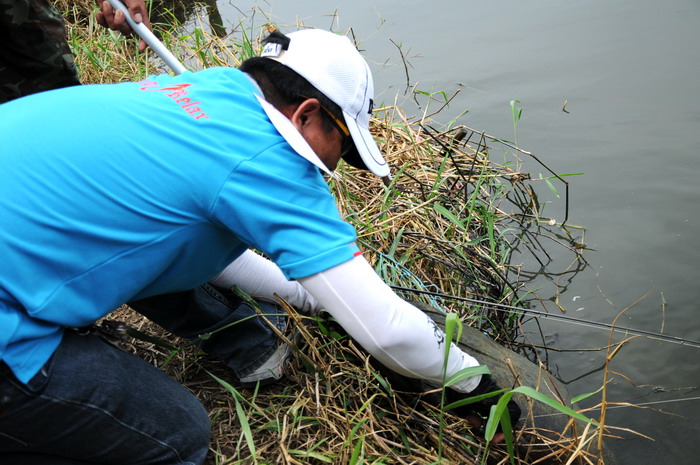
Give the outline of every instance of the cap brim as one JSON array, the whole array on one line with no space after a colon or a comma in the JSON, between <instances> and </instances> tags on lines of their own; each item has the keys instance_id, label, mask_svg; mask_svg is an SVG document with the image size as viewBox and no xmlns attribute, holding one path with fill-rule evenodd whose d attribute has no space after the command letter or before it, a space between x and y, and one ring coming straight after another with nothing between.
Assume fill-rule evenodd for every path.
<instances>
[{"instance_id":1,"label":"cap brim","mask_svg":"<svg viewBox=\"0 0 700 465\"><path fill-rule=\"evenodd\" d=\"M356 148L345 155L344 160L353 166L363 169L367 169L379 177L385 177L390 175L390 170L368 128L360 127L355 119L345 112L343 112L345 121Z\"/></svg>"}]
</instances>

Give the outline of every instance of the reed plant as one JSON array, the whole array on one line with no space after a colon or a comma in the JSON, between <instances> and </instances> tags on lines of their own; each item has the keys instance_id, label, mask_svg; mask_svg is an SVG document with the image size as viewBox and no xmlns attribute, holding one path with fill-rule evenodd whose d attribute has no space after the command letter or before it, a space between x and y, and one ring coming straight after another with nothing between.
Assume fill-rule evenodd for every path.
<instances>
[{"instance_id":1,"label":"reed plant","mask_svg":"<svg viewBox=\"0 0 700 465\"><path fill-rule=\"evenodd\" d=\"M486 305L460 303L441 296L412 294L411 289L523 306L538 293L527 287L529 270L513 257L529 253L531 263L544 267L550 259L547 250L552 244L570 249L575 263L583 260L562 220L545 216L552 207L542 194L545 178L534 179L522 169L523 162L535 163L528 153L513 145L464 126L440 126L424 118L414 122L397 107L385 106L377 111L370 126L392 168L393 180L387 188L372 175L342 164L329 182L343 216L357 229L359 245L382 278L406 298L420 299L507 344L517 337L519 315L496 314ZM127 347L162 368L194 392L210 411L213 428L211 464L276 463L401 463L479 463L488 460L527 463L513 450L511 437L506 448L492 447L473 434L467 422L444 412L439 406L416 404L397 394L372 364L369 356L328 317L303 317L281 302L301 337L296 345L286 380L270 389L239 389L224 366L202 356L194 345L171 337L123 306L115 315L142 332L156 336L161 343L144 340L132 342ZM135 43L94 24L92 0L55 1L67 19L69 38L84 84L139 80L148 75L167 71L157 58L137 51ZM205 21L196 18L184 29L175 14L152 25L165 44L192 70L215 66L236 66L259 49L260 39L274 26L252 27L241 22L235 34L223 35ZM534 432L529 443L552 443L565 462L575 457L587 461L590 453L580 444L590 440L577 436L555 439ZM519 387L508 396L520 392L547 402L535 391ZM497 413L489 426L491 434L501 416ZM547 187L562 177L549 176Z\"/></svg>"}]
</instances>

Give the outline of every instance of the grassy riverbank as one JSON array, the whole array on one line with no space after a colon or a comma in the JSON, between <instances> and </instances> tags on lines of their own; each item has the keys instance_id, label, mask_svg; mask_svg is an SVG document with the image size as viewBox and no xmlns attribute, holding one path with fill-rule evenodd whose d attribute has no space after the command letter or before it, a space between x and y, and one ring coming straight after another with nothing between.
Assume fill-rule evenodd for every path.
<instances>
[{"instance_id":1,"label":"grassy riverbank","mask_svg":"<svg viewBox=\"0 0 700 465\"><path fill-rule=\"evenodd\" d=\"M582 260L577 246L560 221L544 217L545 195L553 193L552 180L534 179L523 169L523 159L535 164L528 153L466 127L442 127L430 121L407 118L398 107L379 108L371 128L393 170L394 182L386 189L377 178L341 164L337 178L329 181L343 215L357 228L361 249L386 282L398 288L436 292L443 296L398 290L406 298L417 299L459 315L464 323L478 328L506 345L516 340L521 314L496 312L474 300L525 306L536 294L526 286L530 271L514 258L516 253L545 268L548 247L569 249L574 263ZM484 441L473 436L465 422L427 405L417 409L395 393L372 368L366 354L329 321L301 317L289 308L291 319L301 334L286 381L272 388L252 391L241 389L223 367L198 353L192 346L169 337L124 307L116 317L181 349L175 351L158 344L135 341L127 347L165 370L194 392L210 411L213 428L212 463L478 463L487 455L494 460L507 460L505 451L497 447L486 450ZM68 34L84 84L139 80L148 75L168 71L157 58L136 52L135 42L94 25L91 1L60 1L56 3L68 19ZM160 24L154 26L170 48L193 70L214 66L235 66L258 49L264 29L220 37L208 33L209 27L199 27L195 25L184 30ZM556 446L566 459L583 455L577 439L568 439ZM464 303L445 296L473 299ZM563 204L563 191L553 199Z\"/></svg>"}]
</instances>

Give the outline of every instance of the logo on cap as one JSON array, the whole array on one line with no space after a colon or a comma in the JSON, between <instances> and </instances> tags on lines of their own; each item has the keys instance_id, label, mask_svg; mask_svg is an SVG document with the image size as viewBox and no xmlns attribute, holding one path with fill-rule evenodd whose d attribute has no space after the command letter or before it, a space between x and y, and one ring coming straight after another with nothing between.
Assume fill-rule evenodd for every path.
<instances>
[{"instance_id":1,"label":"logo on cap","mask_svg":"<svg viewBox=\"0 0 700 465\"><path fill-rule=\"evenodd\" d=\"M283 49L282 45L277 43L267 43L264 47L261 53L262 57L271 56L276 57L280 55Z\"/></svg>"}]
</instances>

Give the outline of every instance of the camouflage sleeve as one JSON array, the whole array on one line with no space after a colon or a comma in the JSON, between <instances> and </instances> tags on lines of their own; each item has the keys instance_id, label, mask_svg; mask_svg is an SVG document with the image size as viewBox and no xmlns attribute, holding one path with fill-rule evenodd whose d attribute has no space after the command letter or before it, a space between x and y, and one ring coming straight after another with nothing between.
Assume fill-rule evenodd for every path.
<instances>
[{"instance_id":1,"label":"camouflage sleeve","mask_svg":"<svg viewBox=\"0 0 700 465\"><path fill-rule=\"evenodd\" d=\"M65 25L59 12L46 0L0 0L0 103L37 92L80 84L72 53L67 43Z\"/></svg>"}]
</instances>

